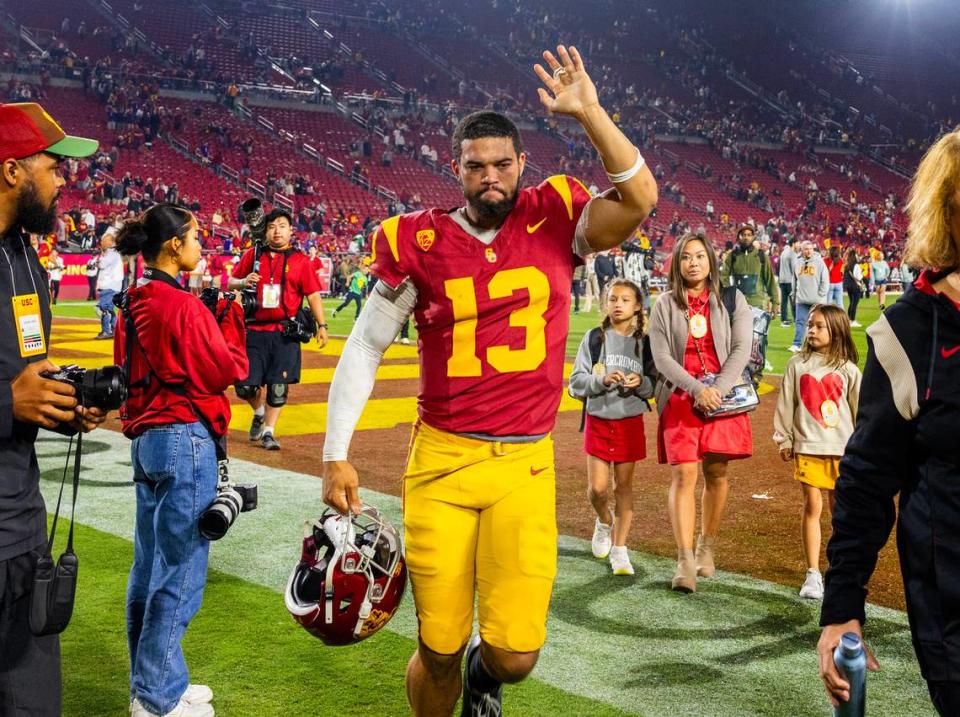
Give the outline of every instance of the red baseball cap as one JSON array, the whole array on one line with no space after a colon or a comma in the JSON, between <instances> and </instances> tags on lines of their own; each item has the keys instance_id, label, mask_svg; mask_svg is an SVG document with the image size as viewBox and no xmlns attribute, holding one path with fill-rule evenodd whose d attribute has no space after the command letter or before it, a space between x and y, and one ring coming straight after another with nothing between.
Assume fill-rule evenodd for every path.
<instances>
[{"instance_id":1,"label":"red baseball cap","mask_svg":"<svg viewBox=\"0 0 960 717\"><path fill-rule=\"evenodd\" d=\"M66 135L62 128L39 104L33 103L0 104L0 162L9 159L21 159L43 152L65 157L85 157L93 154L97 150L99 143L95 140Z\"/></svg>"}]
</instances>

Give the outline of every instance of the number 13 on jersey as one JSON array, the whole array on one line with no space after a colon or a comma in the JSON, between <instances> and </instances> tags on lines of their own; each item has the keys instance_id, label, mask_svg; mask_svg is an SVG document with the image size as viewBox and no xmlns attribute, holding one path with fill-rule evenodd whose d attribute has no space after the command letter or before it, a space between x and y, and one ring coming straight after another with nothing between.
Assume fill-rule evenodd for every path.
<instances>
[{"instance_id":1,"label":"number 13 on jersey","mask_svg":"<svg viewBox=\"0 0 960 717\"><path fill-rule=\"evenodd\" d=\"M527 290L529 297L527 304L510 312L509 326L526 330L524 348L515 349L507 345L489 345L486 350L486 362L500 373L522 372L536 370L546 357L545 314L548 307L550 289L548 277L536 267L530 266L499 271L493 276L487 286L488 297L492 300L510 297L515 291ZM452 377L477 377L482 375L482 360L477 356L476 337L478 322L477 295L474 277L463 277L444 281L445 293L452 303L454 323L452 341L452 353L447 362L447 376Z\"/></svg>"}]
</instances>

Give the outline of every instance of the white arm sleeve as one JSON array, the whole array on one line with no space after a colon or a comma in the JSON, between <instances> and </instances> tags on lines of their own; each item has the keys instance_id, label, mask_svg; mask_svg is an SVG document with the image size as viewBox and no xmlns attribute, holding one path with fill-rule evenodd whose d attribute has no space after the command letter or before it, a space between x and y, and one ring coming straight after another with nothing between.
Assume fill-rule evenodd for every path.
<instances>
[{"instance_id":1,"label":"white arm sleeve","mask_svg":"<svg viewBox=\"0 0 960 717\"><path fill-rule=\"evenodd\" d=\"M392 290L381 281L374 288L348 338L335 371L328 397L327 428L323 453L323 461L346 461L352 435L372 391L377 370L385 352L412 313L417 301L417 291L409 281L405 282L396 290Z\"/></svg>"}]
</instances>

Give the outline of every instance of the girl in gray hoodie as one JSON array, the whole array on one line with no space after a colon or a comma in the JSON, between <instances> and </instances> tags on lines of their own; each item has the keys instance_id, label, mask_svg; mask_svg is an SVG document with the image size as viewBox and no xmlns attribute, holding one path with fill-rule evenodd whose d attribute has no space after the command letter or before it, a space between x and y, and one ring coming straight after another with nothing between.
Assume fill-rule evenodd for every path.
<instances>
[{"instance_id":1,"label":"girl in gray hoodie","mask_svg":"<svg viewBox=\"0 0 960 717\"><path fill-rule=\"evenodd\" d=\"M653 383L648 373L652 371L652 362L644 330L643 295L639 286L627 279L614 279L607 287L603 304L605 316L600 327L590 330L582 340L569 381L569 394L585 401L584 449L587 454L588 496L597 516L591 551L598 558L608 558L614 575L633 575L634 571L626 549L626 541L633 515L632 481L636 462L647 456L642 414L650 410L648 400L653 394ZM611 476L614 480L614 512L609 511L608 494Z\"/></svg>"}]
</instances>

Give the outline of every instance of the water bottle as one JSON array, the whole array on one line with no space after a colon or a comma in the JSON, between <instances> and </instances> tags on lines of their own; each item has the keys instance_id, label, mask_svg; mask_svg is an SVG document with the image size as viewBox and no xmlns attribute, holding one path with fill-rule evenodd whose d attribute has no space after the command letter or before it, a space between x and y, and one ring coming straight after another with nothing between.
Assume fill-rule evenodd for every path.
<instances>
[{"instance_id":1,"label":"water bottle","mask_svg":"<svg viewBox=\"0 0 960 717\"><path fill-rule=\"evenodd\" d=\"M865 713L866 663L866 655L861 639L856 633L846 632L834 652L834 662L840 673L849 684L849 700L834 708L834 717L862 717Z\"/></svg>"}]
</instances>

